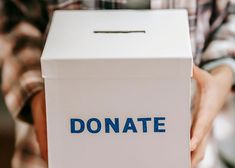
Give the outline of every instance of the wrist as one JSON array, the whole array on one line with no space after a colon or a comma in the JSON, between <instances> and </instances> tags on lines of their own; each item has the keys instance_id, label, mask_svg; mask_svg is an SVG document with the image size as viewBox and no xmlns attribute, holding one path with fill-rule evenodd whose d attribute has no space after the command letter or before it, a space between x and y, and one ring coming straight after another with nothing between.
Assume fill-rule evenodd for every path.
<instances>
[{"instance_id":1,"label":"wrist","mask_svg":"<svg viewBox=\"0 0 235 168\"><path fill-rule=\"evenodd\" d=\"M210 73L214 78L215 79L220 83L221 83L222 86L227 86L230 90L233 84L234 73L233 70L229 65L224 64L222 65L221 65L215 68L208 72L210 72Z\"/></svg>"},{"instance_id":2,"label":"wrist","mask_svg":"<svg viewBox=\"0 0 235 168\"><path fill-rule=\"evenodd\" d=\"M231 80L233 77L233 70L229 65L223 64L225 65L221 65L209 71L212 76L219 76L224 75L230 78Z\"/></svg>"},{"instance_id":3,"label":"wrist","mask_svg":"<svg viewBox=\"0 0 235 168\"><path fill-rule=\"evenodd\" d=\"M210 71L208 72L213 72L212 76L213 75L217 75L217 72L220 72L221 69L221 71L226 73L226 76L229 72L229 75L232 69L232 81L234 85L235 83L235 59L230 57L223 57L225 58L218 59L210 62L202 66L204 67L201 67L205 70Z\"/></svg>"}]
</instances>

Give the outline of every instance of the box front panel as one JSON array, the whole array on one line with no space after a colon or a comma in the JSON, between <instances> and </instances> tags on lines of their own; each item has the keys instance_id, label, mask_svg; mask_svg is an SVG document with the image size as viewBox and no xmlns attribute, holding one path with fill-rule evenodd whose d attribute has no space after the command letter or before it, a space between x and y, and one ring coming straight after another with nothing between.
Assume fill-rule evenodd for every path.
<instances>
[{"instance_id":1,"label":"box front panel","mask_svg":"<svg viewBox=\"0 0 235 168\"><path fill-rule=\"evenodd\" d=\"M118 168L122 167L137 168L172 168L176 167L185 168L189 168L190 154L189 149L190 89L190 79L182 79L175 80L166 79L162 80L152 79L103 80L45 79L46 91L48 132L49 158L49 168L75 168L79 167L88 168Z\"/></svg>"}]
</instances>

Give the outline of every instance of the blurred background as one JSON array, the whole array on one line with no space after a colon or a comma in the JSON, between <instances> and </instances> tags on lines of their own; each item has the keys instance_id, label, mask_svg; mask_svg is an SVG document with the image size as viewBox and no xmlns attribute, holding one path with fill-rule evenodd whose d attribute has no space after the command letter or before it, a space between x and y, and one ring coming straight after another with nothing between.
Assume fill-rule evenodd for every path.
<instances>
[{"instance_id":1,"label":"blurred background","mask_svg":"<svg viewBox=\"0 0 235 168\"><path fill-rule=\"evenodd\" d=\"M224 107L220 115L216 118L210 138L207 147L204 159L199 165L198 168L235 168L235 97L234 93L231 93L229 101ZM42 8L39 6L44 4L43 1L31 0L24 0L29 3L27 3L26 8L22 8L23 14L14 4L10 4L6 9L10 11L13 9L14 13L9 12L7 17L12 18L12 22L8 23L9 24L7 28L10 29L15 26L23 20L21 20L28 11L32 15L26 17L26 21L31 24L23 24L17 31L13 33L23 33L29 34L37 38L41 36L46 29L49 18L46 13L47 9ZM1 90L0 93L0 168L11 168L11 160L13 155L15 143L15 124L12 118L5 105L5 104ZM29 41L28 42L23 39L24 45L29 46L29 52L23 52L24 54L28 54L32 52L36 53L40 48L40 44L34 39L25 39ZM1 47L1 41L6 41L6 39L2 40L3 36L0 36L0 74L2 74L1 70L2 66L2 61L4 56L3 51ZM14 44L8 38L9 46ZM2 22L2 21L7 18L0 18L0 27ZM22 48L22 45L20 44L16 51L19 51L19 48ZM31 26L39 27L39 30L37 30ZM1 4L2 0L0 0L0 14L1 12ZM85 1L89 4L89 0ZM80 4L76 4L78 8ZM54 2L56 0L50 0ZM0 79L0 87L1 85L1 81Z\"/></svg>"}]
</instances>

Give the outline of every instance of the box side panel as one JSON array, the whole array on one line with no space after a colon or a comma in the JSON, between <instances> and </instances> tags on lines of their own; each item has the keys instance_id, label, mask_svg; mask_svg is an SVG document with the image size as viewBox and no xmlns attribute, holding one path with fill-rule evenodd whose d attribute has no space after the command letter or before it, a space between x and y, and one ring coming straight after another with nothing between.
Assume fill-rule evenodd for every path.
<instances>
[{"instance_id":1,"label":"box side panel","mask_svg":"<svg viewBox=\"0 0 235 168\"><path fill-rule=\"evenodd\" d=\"M68 167L73 168L82 167L87 168L100 167L107 168L111 167L116 168L124 167L137 168L141 168L145 167L152 168L160 167L165 168L171 168L175 167L188 168L190 161L189 142L190 122L190 78L186 77L181 79L155 79L107 80L102 80L92 79L88 80L74 79L45 79L46 91L49 157L49 168L61 168ZM82 133L76 134L71 134L71 125L70 118L80 118L85 122L91 118L96 118L100 120L102 125L100 132L94 134L85 129ZM165 125L160 128L165 128L165 132L154 132L154 122L152 120L147 123L147 132L144 134L141 123L136 120L142 117L150 118L159 117L165 117ZM119 133L112 132L106 134L104 124L104 118L118 118L120 123ZM123 134L123 128L127 118L132 118L137 130L137 134L130 130Z\"/></svg>"},{"instance_id":2,"label":"box side panel","mask_svg":"<svg viewBox=\"0 0 235 168\"><path fill-rule=\"evenodd\" d=\"M192 60L191 58L163 59L149 59L90 59L54 60L42 59L41 63L42 65L42 72L44 78L57 79L110 79L171 79L183 79L186 77L191 76Z\"/></svg>"}]
</instances>

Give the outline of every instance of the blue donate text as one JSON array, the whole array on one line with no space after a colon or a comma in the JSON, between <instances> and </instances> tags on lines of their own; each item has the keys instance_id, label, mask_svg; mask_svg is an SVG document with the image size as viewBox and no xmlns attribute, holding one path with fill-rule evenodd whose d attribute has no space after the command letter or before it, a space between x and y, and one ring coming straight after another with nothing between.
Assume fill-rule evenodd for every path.
<instances>
[{"instance_id":1,"label":"blue donate text","mask_svg":"<svg viewBox=\"0 0 235 168\"><path fill-rule=\"evenodd\" d=\"M70 121L70 129L72 134L78 134L83 132L86 130L90 133L95 134L100 132L103 131L106 133L111 133L109 132L118 133L126 133L130 132L135 133L139 132L146 133L149 131L149 126L150 122L153 122L153 132L158 133L166 132L165 127L165 117L156 117L152 118L148 117L146 118L126 118L124 122L120 122L120 118L106 118L103 120L101 120L97 118L91 118L86 121L80 118L71 118ZM140 125L139 128L142 128L138 130L137 124Z\"/></svg>"}]
</instances>

